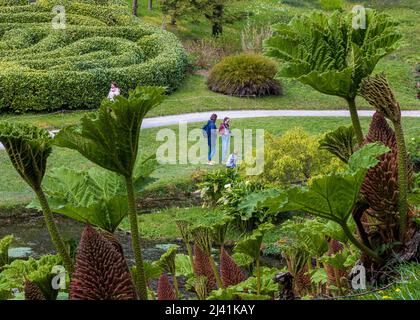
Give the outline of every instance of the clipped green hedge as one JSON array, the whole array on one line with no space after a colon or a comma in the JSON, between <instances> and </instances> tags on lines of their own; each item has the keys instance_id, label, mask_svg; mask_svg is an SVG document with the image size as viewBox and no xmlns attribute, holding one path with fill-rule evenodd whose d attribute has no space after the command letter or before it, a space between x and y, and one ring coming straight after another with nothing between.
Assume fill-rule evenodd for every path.
<instances>
[{"instance_id":1,"label":"clipped green hedge","mask_svg":"<svg viewBox=\"0 0 420 320\"><path fill-rule=\"evenodd\" d=\"M166 86L169 91L176 89L185 74L187 62L186 53L176 36L159 28L134 20L125 7L65 1L67 26L62 30L52 30L50 22L53 16L51 9L59 1L39 0L36 4L21 6L0 6L0 112L6 111L10 112L47 111L66 109L85 109L98 107L102 99L107 95L111 81L116 81L124 94L139 84Z\"/></svg>"}]
</instances>

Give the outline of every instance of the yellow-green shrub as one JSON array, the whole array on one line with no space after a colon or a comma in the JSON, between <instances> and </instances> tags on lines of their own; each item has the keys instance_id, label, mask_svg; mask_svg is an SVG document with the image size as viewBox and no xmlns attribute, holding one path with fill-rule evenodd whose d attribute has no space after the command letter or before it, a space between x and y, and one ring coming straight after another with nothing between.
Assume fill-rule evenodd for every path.
<instances>
[{"instance_id":1,"label":"yellow-green shrub","mask_svg":"<svg viewBox=\"0 0 420 320\"><path fill-rule=\"evenodd\" d=\"M312 136L307 133L301 128L297 127L286 132L281 136L266 135L265 142L265 150L264 172L255 178L263 180L264 184L286 186L292 184L296 184L305 183L314 176L340 169L342 165L338 159L326 151L319 149L319 142L320 136Z\"/></svg>"}]
</instances>

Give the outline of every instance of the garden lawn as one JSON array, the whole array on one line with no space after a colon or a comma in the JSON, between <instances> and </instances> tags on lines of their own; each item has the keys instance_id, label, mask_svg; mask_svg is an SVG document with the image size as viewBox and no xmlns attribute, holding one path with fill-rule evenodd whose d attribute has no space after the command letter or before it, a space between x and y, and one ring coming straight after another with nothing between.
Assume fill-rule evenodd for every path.
<instances>
[{"instance_id":1,"label":"garden lawn","mask_svg":"<svg viewBox=\"0 0 420 320\"><path fill-rule=\"evenodd\" d=\"M279 135L287 130L297 126L303 127L309 134L319 134L336 128L343 125L350 125L350 119L338 117L330 118L302 117L291 117L283 118L280 117L276 118L267 118L245 119L232 120L232 128L239 128L256 129L261 128L272 134ZM32 199L33 195L32 191L20 177L11 164L5 151L0 151L0 166L1 170L0 175L0 214L7 212L7 207L14 207L18 205L26 204ZM157 192L161 189L167 186L175 186L178 184L187 184L191 179L191 175L198 170L207 170L210 168L206 165L167 165L161 166L154 174L158 180L149 187ZM74 151L67 149L55 147L52 154L48 160L48 169L56 167L64 166L82 170L93 166L93 164ZM153 154L161 143L156 141L156 134L160 128L142 130L140 141L140 150L146 155ZM403 125L404 125L407 138L419 136L420 134L419 118L404 118ZM364 117L360 120L365 131L369 124L370 118ZM201 128L202 123L189 124L189 128ZM219 117L223 118L223 113L219 113ZM171 128L177 131L177 126ZM195 187L190 184L190 189Z\"/></svg>"}]
</instances>

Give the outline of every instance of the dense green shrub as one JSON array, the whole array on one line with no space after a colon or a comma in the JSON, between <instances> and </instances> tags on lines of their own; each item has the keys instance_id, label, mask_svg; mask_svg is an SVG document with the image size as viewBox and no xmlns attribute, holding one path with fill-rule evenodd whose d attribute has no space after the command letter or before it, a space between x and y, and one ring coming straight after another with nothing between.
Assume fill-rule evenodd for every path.
<instances>
[{"instance_id":1,"label":"dense green shrub","mask_svg":"<svg viewBox=\"0 0 420 320\"><path fill-rule=\"evenodd\" d=\"M208 173L204 176L202 181L198 185L200 189L200 195L203 200L204 204L208 206L214 206L222 196L225 189L235 182L239 179L239 172L235 169L233 170L224 168L224 169L215 170Z\"/></svg>"},{"instance_id":2,"label":"dense green shrub","mask_svg":"<svg viewBox=\"0 0 420 320\"><path fill-rule=\"evenodd\" d=\"M157 27L141 23L131 18L125 7L112 5L91 5L97 1L69 2L65 1L66 15L66 29L56 30L51 28L50 21L55 16L51 12L52 7L59 2L52 0L41 0L35 4L18 6L0 6L0 111L24 112L29 111L50 111L60 109L79 109L96 108L108 93L110 81L116 81L124 94L139 84L165 86L170 91L177 87L184 75L187 63L186 54L176 36Z\"/></svg>"},{"instance_id":3,"label":"dense green shrub","mask_svg":"<svg viewBox=\"0 0 420 320\"><path fill-rule=\"evenodd\" d=\"M241 54L224 58L221 62L214 66L211 71L208 80L208 87L213 91L229 95L244 97L245 96L281 95L282 90L279 82L274 79L277 71L276 63L262 56L254 54Z\"/></svg>"},{"instance_id":4,"label":"dense green shrub","mask_svg":"<svg viewBox=\"0 0 420 320\"><path fill-rule=\"evenodd\" d=\"M288 186L291 184L302 184L317 175L339 170L343 166L338 159L333 156L327 151L319 149L319 137L310 135L301 128L293 128L279 137L269 135L266 137L265 150L264 172L255 178L267 185L282 186Z\"/></svg>"}]
</instances>

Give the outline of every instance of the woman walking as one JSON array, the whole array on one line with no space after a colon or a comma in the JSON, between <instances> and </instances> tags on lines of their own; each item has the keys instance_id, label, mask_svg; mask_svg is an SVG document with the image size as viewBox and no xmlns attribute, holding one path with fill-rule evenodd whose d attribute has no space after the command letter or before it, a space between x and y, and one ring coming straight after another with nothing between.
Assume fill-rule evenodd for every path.
<instances>
[{"instance_id":1,"label":"woman walking","mask_svg":"<svg viewBox=\"0 0 420 320\"><path fill-rule=\"evenodd\" d=\"M210 165L214 165L214 163L212 159L216 151L217 133L217 129L216 124L217 116L216 114L212 114L206 125L202 128L206 135L208 140L208 164Z\"/></svg>"},{"instance_id":2,"label":"woman walking","mask_svg":"<svg viewBox=\"0 0 420 320\"><path fill-rule=\"evenodd\" d=\"M219 134L221 135L222 141L222 162L224 163L227 155L229 151L230 143L230 138L231 134L230 127L230 119L229 117L225 117L219 128Z\"/></svg>"}]
</instances>

